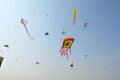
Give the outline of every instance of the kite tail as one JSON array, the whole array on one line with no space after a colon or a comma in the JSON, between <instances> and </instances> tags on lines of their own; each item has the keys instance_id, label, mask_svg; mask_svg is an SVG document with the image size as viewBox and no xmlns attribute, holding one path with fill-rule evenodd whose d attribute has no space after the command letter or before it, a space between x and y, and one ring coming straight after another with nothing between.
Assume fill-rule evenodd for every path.
<instances>
[{"instance_id":1,"label":"kite tail","mask_svg":"<svg viewBox=\"0 0 120 80\"><path fill-rule=\"evenodd\" d=\"M25 27L26 31L29 37L29 38L33 40L33 38L30 34L26 27L25 25Z\"/></svg>"},{"instance_id":2,"label":"kite tail","mask_svg":"<svg viewBox=\"0 0 120 80\"><path fill-rule=\"evenodd\" d=\"M74 19L72 24L73 24L74 27L75 21Z\"/></svg>"}]
</instances>

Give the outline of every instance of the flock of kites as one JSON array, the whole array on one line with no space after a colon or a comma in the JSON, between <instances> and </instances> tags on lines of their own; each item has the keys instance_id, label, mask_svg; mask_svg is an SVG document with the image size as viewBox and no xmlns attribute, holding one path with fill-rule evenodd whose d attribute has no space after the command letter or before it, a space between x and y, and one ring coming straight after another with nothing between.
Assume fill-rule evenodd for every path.
<instances>
[{"instance_id":1,"label":"flock of kites","mask_svg":"<svg viewBox=\"0 0 120 80\"><path fill-rule=\"evenodd\" d=\"M63 39L62 46L60 50L61 57L62 56L66 56L66 57L68 61L68 53L70 52L71 55L71 47L75 39L73 38L75 37L67 37ZM30 34L26 26L28 22L28 21L22 18L20 21L23 25L29 38L32 40L33 40L33 38ZM73 27L75 24L77 15L78 11L79 10L75 9L73 11ZM1 66L1 65L3 61L4 57L2 57L2 55L1 53L0 59L0 68ZM84 27L87 27L88 23L86 21L84 24ZM67 32L66 33L65 29L63 29L62 34L66 34ZM49 33L47 32L46 31L45 36L49 36ZM73 67L74 62L72 62L70 66ZM5 45L3 46L9 48L9 45ZM40 64L41 63L37 61L36 64ZM87 55L85 55L85 58L87 58ZM0 50L0 51L2 54L2 50ZM47 16L48 16L48 15L47 14ZM8 50L9 50L9 49L8 48Z\"/></svg>"},{"instance_id":2,"label":"flock of kites","mask_svg":"<svg viewBox=\"0 0 120 80\"><path fill-rule=\"evenodd\" d=\"M73 38L75 37L67 37L63 39L62 46L60 52L61 56L66 56L67 58L68 61L68 53L70 52L71 55L71 47L75 39ZM75 24L77 15L78 11L79 10L75 9L73 11L73 27ZM87 27L88 23L86 21L84 24L84 27ZM66 34L66 32L64 28L62 34ZM72 61L71 65L69 66L73 67L74 62ZM87 58L87 54L86 53L85 58Z\"/></svg>"}]
</instances>

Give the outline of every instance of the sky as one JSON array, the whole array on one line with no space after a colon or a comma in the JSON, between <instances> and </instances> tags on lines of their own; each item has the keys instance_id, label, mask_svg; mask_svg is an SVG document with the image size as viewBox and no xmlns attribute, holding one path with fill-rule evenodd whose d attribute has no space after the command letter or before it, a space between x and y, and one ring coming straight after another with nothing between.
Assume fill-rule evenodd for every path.
<instances>
[{"instance_id":1,"label":"sky","mask_svg":"<svg viewBox=\"0 0 120 80\"><path fill-rule=\"evenodd\" d=\"M120 36L120 9L119 0L0 0L0 50L2 51L0 56L4 57L0 70L0 80L120 80ZM71 56L69 53L69 60L66 59L66 56L61 57L60 52L62 45L62 40L68 37L74 37L74 41L71 47L72 52ZM29 32L34 39L32 41L27 34L24 26L20 21L22 18L28 21L27 25L26 25ZM74 26L72 25L73 19L73 12L74 8L78 10L76 21ZM61 34L63 28L67 32L66 35ZM85 22L88 23L87 27L83 27ZM9 45L9 49L3 46L6 44ZM44 36L47 31L49 34L48 36ZM74 62L73 67L70 66L72 62ZM41 64L36 64L37 60ZM84 56L87 55L87 58Z\"/></svg>"}]
</instances>

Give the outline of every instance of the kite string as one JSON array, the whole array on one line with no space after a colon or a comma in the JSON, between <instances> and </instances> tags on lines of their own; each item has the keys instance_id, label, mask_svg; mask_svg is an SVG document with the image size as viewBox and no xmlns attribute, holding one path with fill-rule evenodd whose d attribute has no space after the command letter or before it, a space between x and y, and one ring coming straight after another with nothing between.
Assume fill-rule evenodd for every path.
<instances>
[{"instance_id":1,"label":"kite string","mask_svg":"<svg viewBox=\"0 0 120 80\"><path fill-rule=\"evenodd\" d=\"M73 20L72 23L73 27L75 23L75 20Z\"/></svg>"},{"instance_id":2,"label":"kite string","mask_svg":"<svg viewBox=\"0 0 120 80\"><path fill-rule=\"evenodd\" d=\"M29 32L26 27L25 25L25 27L26 31L29 37L33 40L33 36L32 38Z\"/></svg>"}]
</instances>

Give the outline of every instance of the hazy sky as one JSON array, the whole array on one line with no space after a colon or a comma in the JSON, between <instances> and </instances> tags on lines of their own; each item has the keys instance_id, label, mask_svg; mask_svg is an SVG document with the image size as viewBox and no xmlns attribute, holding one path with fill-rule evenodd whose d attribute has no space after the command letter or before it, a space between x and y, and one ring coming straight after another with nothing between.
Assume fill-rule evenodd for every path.
<instances>
[{"instance_id":1,"label":"hazy sky","mask_svg":"<svg viewBox=\"0 0 120 80\"><path fill-rule=\"evenodd\" d=\"M0 71L0 80L120 80L120 0L0 0L0 49L4 52L0 55L4 57L4 59ZM74 37L75 40L71 48L72 52L72 55L69 54L69 60L66 60L66 57L61 57L60 51L62 44L62 39L66 37ZM31 40L28 36L23 26L20 21L22 17L28 21L27 26L30 33L34 40ZM73 17L73 11L75 8L79 10L76 21L74 26L72 25ZM64 28L67 33L66 35L60 34ZM8 44L10 46L8 51L4 44ZM87 28L83 26L86 21L88 23ZM74 64L74 67L69 67L73 60ZM45 32L49 32L49 36L45 36ZM40 64L35 64L36 60L40 62ZM86 53L88 55L86 59L85 58Z\"/></svg>"}]
</instances>

